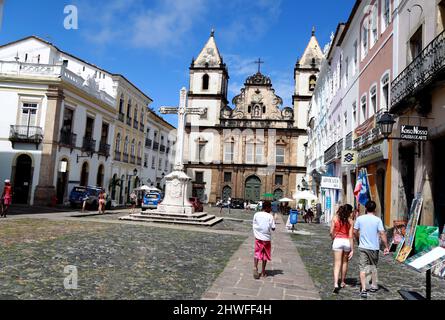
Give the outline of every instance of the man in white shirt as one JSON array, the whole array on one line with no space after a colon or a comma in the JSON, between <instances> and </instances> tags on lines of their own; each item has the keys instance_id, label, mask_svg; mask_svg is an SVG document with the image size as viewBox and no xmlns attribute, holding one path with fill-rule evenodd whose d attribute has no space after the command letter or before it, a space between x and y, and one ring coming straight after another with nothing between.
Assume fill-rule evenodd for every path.
<instances>
[{"instance_id":1,"label":"man in white shirt","mask_svg":"<svg viewBox=\"0 0 445 320\"><path fill-rule=\"evenodd\" d=\"M263 205L263 211L258 212L254 215L253 222L253 230L255 238L254 268L254 278L259 280L260 276L258 269L258 263L260 259L262 262L262 269L261 276L266 277L266 267L267 261L271 261L271 234L276 228L274 219L271 213L271 205L270 201L266 201Z\"/></svg>"}]
</instances>

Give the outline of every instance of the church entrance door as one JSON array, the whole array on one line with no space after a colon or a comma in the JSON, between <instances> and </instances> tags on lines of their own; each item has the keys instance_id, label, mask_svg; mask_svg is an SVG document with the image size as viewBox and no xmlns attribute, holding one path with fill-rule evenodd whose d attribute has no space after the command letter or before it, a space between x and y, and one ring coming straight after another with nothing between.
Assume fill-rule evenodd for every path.
<instances>
[{"instance_id":1,"label":"church entrance door","mask_svg":"<svg viewBox=\"0 0 445 320\"><path fill-rule=\"evenodd\" d=\"M261 199L261 181L258 177L254 176L250 176L246 181L245 188L245 200L257 202Z\"/></svg>"}]
</instances>

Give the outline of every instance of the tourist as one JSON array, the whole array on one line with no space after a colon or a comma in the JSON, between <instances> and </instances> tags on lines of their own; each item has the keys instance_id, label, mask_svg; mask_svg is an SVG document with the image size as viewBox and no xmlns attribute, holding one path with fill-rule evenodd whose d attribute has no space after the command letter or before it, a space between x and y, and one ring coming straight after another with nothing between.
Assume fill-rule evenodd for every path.
<instances>
[{"instance_id":1,"label":"tourist","mask_svg":"<svg viewBox=\"0 0 445 320\"><path fill-rule=\"evenodd\" d=\"M312 224L314 218L314 214L312 209L310 207L307 211L306 215L309 222L310 223Z\"/></svg>"},{"instance_id":2,"label":"tourist","mask_svg":"<svg viewBox=\"0 0 445 320\"><path fill-rule=\"evenodd\" d=\"M2 201L2 208L0 217L4 217L5 218L7 217L7 213L9 208L12 203L12 190L10 182L10 180L5 180L4 182L5 184L2 195L1 199Z\"/></svg>"},{"instance_id":3,"label":"tourist","mask_svg":"<svg viewBox=\"0 0 445 320\"><path fill-rule=\"evenodd\" d=\"M87 201L89 200L89 196L88 192L87 192L82 200L83 200L82 207L82 212L85 212L86 211Z\"/></svg>"},{"instance_id":4,"label":"tourist","mask_svg":"<svg viewBox=\"0 0 445 320\"><path fill-rule=\"evenodd\" d=\"M376 216L376 203L373 201L369 201L366 205L366 214L357 218L354 228L355 237L359 242L360 266L360 275L361 287L360 294L362 298L367 298L366 274L371 273L372 275L372 284L369 291L374 292L378 291L377 274L377 267L379 259L379 253L380 247L379 236L380 236L385 247L384 252L385 256L389 254L389 248L386 233L381 219Z\"/></svg>"},{"instance_id":5,"label":"tourist","mask_svg":"<svg viewBox=\"0 0 445 320\"><path fill-rule=\"evenodd\" d=\"M244 204L244 211L247 211L248 207L248 204L245 200L243 206Z\"/></svg>"},{"instance_id":6,"label":"tourist","mask_svg":"<svg viewBox=\"0 0 445 320\"><path fill-rule=\"evenodd\" d=\"M130 193L130 197L131 209L132 209L131 214L134 214L135 209L137 205L137 196L135 192L136 191L132 191L131 195Z\"/></svg>"},{"instance_id":7,"label":"tourist","mask_svg":"<svg viewBox=\"0 0 445 320\"><path fill-rule=\"evenodd\" d=\"M348 269L348 265L353 256L353 249L354 245L353 234L353 221L351 217L352 210L351 210L345 205L339 208L335 216L333 217L330 230L330 235L333 241L332 249L334 254L334 289L333 293L338 294L341 288L346 287L346 276ZM339 276L341 272L341 283L339 287Z\"/></svg>"},{"instance_id":8,"label":"tourist","mask_svg":"<svg viewBox=\"0 0 445 320\"><path fill-rule=\"evenodd\" d=\"M270 201L265 201L263 205L263 211L258 212L254 215L253 222L253 230L255 238L254 268L254 278L259 280L260 276L266 277L266 266L268 261L271 261L271 232L276 229L275 222L271 213L271 205ZM258 271L258 264L261 259L262 263L262 268L261 275Z\"/></svg>"},{"instance_id":9,"label":"tourist","mask_svg":"<svg viewBox=\"0 0 445 320\"><path fill-rule=\"evenodd\" d=\"M277 222L277 217L279 210L279 203L278 201L274 201L272 204L272 211L275 223Z\"/></svg>"},{"instance_id":10,"label":"tourist","mask_svg":"<svg viewBox=\"0 0 445 320\"><path fill-rule=\"evenodd\" d=\"M105 214L106 199L106 195L104 191L102 189L99 195L99 214Z\"/></svg>"}]
</instances>

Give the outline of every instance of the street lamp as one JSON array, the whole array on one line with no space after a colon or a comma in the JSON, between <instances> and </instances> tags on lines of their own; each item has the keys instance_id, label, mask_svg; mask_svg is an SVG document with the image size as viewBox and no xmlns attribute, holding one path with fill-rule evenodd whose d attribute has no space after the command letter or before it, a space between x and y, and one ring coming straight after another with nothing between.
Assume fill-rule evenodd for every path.
<instances>
[{"instance_id":1,"label":"street lamp","mask_svg":"<svg viewBox=\"0 0 445 320\"><path fill-rule=\"evenodd\" d=\"M390 113L386 111L382 114L377 122L381 132L385 139L389 139L389 137L392 133L394 125L396 122L393 117Z\"/></svg>"}]
</instances>

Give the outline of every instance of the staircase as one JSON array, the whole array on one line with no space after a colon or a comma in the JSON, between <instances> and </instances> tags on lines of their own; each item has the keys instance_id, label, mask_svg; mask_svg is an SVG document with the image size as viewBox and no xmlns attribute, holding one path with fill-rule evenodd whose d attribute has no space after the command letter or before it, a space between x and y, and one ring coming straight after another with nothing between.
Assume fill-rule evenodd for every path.
<instances>
[{"instance_id":1,"label":"staircase","mask_svg":"<svg viewBox=\"0 0 445 320\"><path fill-rule=\"evenodd\" d=\"M191 215L175 214L171 214L155 211L149 211L136 214L131 214L128 216L121 217L120 220L141 222L160 223L177 224L199 226L212 227L218 223L223 221L223 218L217 217L213 215L209 215L206 213L195 213Z\"/></svg>"}]
</instances>

